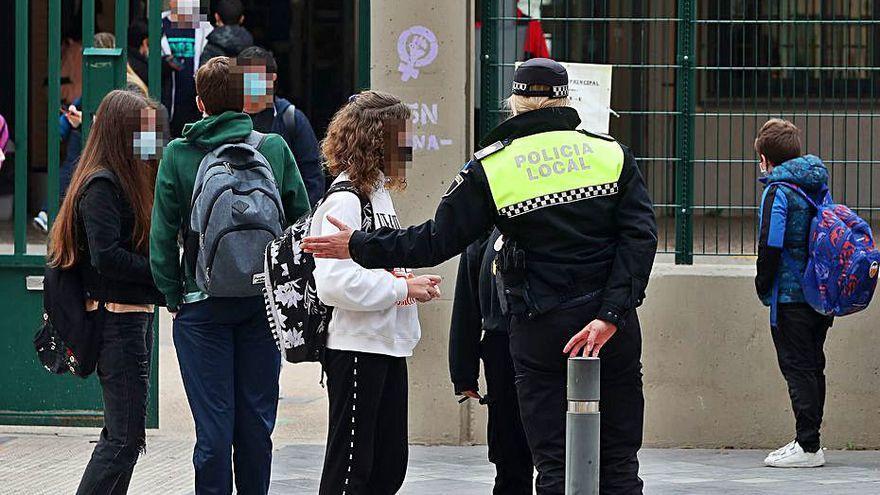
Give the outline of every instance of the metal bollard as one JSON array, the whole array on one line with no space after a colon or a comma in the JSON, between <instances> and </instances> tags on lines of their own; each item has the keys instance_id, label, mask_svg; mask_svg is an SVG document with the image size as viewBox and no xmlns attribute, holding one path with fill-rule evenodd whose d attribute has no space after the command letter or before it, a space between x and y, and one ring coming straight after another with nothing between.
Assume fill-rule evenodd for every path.
<instances>
[{"instance_id":1,"label":"metal bollard","mask_svg":"<svg viewBox=\"0 0 880 495\"><path fill-rule=\"evenodd\" d=\"M600 359L591 357L575 357L568 360L567 379L567 389L568 407L566 419L566 467L565 471L566 495L599 495L600 415L599 411L600 389Z\"/></svg>"}]
</instances>

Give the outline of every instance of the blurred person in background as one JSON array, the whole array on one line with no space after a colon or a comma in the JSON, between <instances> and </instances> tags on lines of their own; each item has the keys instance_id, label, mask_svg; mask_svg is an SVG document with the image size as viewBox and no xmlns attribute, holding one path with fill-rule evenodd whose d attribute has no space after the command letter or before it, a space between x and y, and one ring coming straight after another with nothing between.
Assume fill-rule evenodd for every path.
<instances>
[{"instance_id":1,"label":"blurred person in background","mask_svg":"<svg viewBox=\"0 0 880 495\"><path fill-rule=\"evenodd\" d=\"M218 56L236 57L241 51L254 44L253 38L250 32L242 26L244 19L244 6L240 0L220 0L217 4L214 16L215 28L207 37L207 43L200 57L200 66L212 58Z\"/></svg>"},{"instance_id":2,"label":"blurred person in background","mask_svg":"<svg viewBox=\"0 0 880 495\"><path fill-rule=\"evenodd\" d=\"M237 63L245 72L245 96L244 111L250 115L254 125L254 129L260 132L273 132L282 136L293 153L308 194L310 203L313 208L325 193L325 177L321 164L320 152L317 138L307 116L287 99L275 95L274 89L278 68L275 58L270 51L254 46L243 50L237 59Z\"/></svg>"}]
</instances>

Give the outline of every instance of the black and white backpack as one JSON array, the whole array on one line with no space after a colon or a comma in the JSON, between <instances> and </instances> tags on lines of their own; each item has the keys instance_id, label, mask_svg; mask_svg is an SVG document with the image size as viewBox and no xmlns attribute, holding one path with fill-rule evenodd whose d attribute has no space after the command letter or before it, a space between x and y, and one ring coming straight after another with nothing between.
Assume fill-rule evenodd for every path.
<instances>
[{"instance_id":1,"label":"black and white backpack","mask_svg":"<svg viewBox=\"0 0 880 495\"><path fill-rule=\"evenodd\" d=\"M319 300L314 279L315 262L312 255L301 250L301 241L309 236L313 215L309 213L298 220L279 237L266 247L264 261L264 283L263 292L271 331L278 347L287 361L292 363L321 361L326 344L328 327L333 309ZM361 230L368 232L373 230L373 209L370 200L362 195L350 181L342 181L333 185L315 207L315 212L329 195L341 191L353 192L360 199L362 214Z\"/></svg>"}]
</instances>

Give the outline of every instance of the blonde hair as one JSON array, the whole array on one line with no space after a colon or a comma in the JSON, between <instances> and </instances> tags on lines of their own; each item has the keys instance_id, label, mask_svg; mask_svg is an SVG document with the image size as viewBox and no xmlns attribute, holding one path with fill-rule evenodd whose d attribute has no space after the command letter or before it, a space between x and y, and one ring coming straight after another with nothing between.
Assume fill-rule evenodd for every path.
<instances>
[{"instance_id":1,"label":"blonde hair","mask_svg":"<svg viewBox=\"0 0 880 495\"><path fill-rule=\"evenodd\" d=\"M148 88L144 81L140 78L129 64L127 64L126 74L127 80L127 84L132 87L136 88L143 93L143 96L149 96Z\"/></svg>"},{"instance_id":2,"label":"blonde hair","mask_svg":"<svg viewBox=\"0 0 880 495\"><path fill-rule=\"evenodd\" d=\"M386 127L393 121L405 121L411 118L411 110L399 99L393 95L378 91L368 90L355 95L333 116L321 145L321 150L326 161L326 165L332 175L336 176L343 172L347 172L349 179L362 194L368 195L379 185L380 177L386 172L386 187L393 189L402 189L406 183L399 178L387 176L386 161Z\"/></svg>"},{"instance_id":3,"label":"blonde hair","mask_svg":"<svg viewBox=\"0 0 880 495\"><path fill-rule=\"evenodd\" d=\"M512 116L514 116L531 111L545 108L569 106L570 102L569 97L557 98L552 98L545 96L527 96L512 94L506 101L506 106ZM551 87L544 85L530 85L529 90L549 90Z\"/></svg>"}]
</instances>

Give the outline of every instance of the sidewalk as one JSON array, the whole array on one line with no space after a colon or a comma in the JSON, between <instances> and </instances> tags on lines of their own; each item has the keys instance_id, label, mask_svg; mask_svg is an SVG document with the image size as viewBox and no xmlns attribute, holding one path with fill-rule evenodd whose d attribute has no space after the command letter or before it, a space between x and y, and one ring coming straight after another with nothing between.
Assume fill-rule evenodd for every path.
<instances>
[{"instance_id":1,"label":"sidewalk","mask_svg":"<svg viewBox=\"0 0 880 495\"><path fill-rule=\"evenodd\" d=\"M802 494L807 495L880 494L880 452L830 451L826 453L829 463L825 468L808 470L779 470L762 467L765 451L667 450L644 449L641 454L641 471L647 495L724 494ZM321 368L316 365L284 366L281 377L281 396L278 419L274 435L275 447L272 494L316 494L323 457L323 443L326 433L326 393L318 384ZM68 494L74 492L98 435L98 429L0 426L0 495ZM182 385L171 338L170 319L164 311L160 320L160 429L148 431L147 454L139 462L132 481L130 494L182 495L193 493L192 448L194 429ZM447 495L490 494L495 469L486 461L486 447L434 447L412 446L406 484L400 494Z\"/></svg>"},{"instance_id":2,"label":"sidewalk","mask_svg":"<svg viewBox=\"0 0 880 495\"><path fill-rule=\"evenodd\" d=\"M805 470L781 470L762 467L763 451L669 450L645 449L641 455L645 493L650 495L721 494L788 494L859 495L880 493L880 452L827 451L829 463L825 468ZM74 493L98 433L95 429L61 429L58 435L48 428L25 433L12 427L0 428L0 493L7 495L28 495ZM406 483L400 493L415 495L490 495L494 470L486 460L486 447L434 447L412 446ZM130 494L184 495L192 493L191 442L187 439L152 433L148 440L148 451L138 464L131 485ZM312 444L276 444L271 494L317 494L324 446Z\"/></svg>"}]
</instances>

